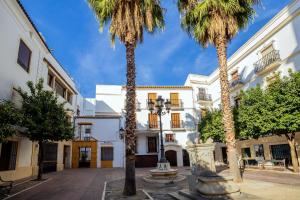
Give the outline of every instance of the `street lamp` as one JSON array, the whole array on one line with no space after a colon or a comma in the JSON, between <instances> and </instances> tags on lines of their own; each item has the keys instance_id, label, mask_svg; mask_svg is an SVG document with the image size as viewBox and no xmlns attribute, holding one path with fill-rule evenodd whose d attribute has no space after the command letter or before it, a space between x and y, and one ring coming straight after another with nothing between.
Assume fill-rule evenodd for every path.
<instances>
[{"instance_id":1,"label":"street lamp","mask_svg":"<svg viewBox=\"0 0 300 200\"><path fill-rule=\"evenodd\" d=\"M170 112L171 107L171 103L169 100L165 101L162 97L163 96L158 96L154 103L154 101L149 99L148 102L148 107L149 111L153 114L157 114L159 116L160 130L160 139L161 147L160 149L161 153L161 157L159 163L167 163L168 161L166 160L164 147L162 129L162 123L161 116L162 116Z\"/></svg>"}]
</instances>

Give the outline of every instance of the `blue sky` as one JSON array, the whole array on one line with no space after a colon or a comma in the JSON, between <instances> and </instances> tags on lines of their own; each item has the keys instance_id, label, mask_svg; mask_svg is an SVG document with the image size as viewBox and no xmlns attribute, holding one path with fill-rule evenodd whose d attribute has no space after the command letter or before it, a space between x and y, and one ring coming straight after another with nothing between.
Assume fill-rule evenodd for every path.
<instances>
[{"instance_id":1,"label":"blue sky","mask_svg":"<svg viewBox=\"0 0 300 200\"><path fill-rule=\"evenodd\" d=\"M126 79L125 74L126 63L124 46L117 41L114 50L111 46L108 33L107 28L100 34L98 24L93 14L88 5L86 0L21 0L38 29L44 36L48 45L53 50L53 54L74 79L80 91L84 97L95 97L95 84L125 84ZM194 73L208 75L216 69L217 65L217 59L215 49L211 47L203 49L180 28L180 17L176 7L176 0L162 0L162 5L167 10L165 16L166 25L165 30L158 32L154 35L145 34L144 42L137 47L136 54L137 80L137 85L180 85L184 84L186 78L189 73ZM228 50L229 56L233 53L265 24L278 12L292 0L262 0L263 6L256 8L257 14L255 19L246 30L242 30L231 43Z\"/></svg>"}]
</instances>

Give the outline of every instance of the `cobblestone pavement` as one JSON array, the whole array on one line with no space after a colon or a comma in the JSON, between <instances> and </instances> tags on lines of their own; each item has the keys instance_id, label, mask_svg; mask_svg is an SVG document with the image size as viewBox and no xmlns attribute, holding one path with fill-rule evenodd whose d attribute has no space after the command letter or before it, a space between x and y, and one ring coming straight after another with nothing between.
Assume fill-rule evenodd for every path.
<instances>
[{"instance_id":1,"label":"cobblestone pavement","mask_svg":"<svg viewBox=\"0 0 300 200\"><path fill-rule=\"evenodd\" d=\"M117 180L124 177L124 169L72 169L70 170L66 170L62 172L52 173L45 175L45 177L52 178L45 183L10 198L14 200L82 200L80 199L88 200L101 199L104 182L107 181ZM300 186L300 175L291 174L291 173L250 170L244 173L244 178L248 180L257 180L277 184L285 184L288 188L289 186L287 185ZM147 174L149 169L137 169L136 173L138 177ZM179 168L179 174L188 174L190 171L186 168ZM169 187L166 187L166 191L177 189L170 185ZM227 169L221 173L227 173ZM121 181L120 184L124 184ZM138 181L136 185L139 185ZM158 192L156 195L160 195Z\"/></svg>"}]
</instances>

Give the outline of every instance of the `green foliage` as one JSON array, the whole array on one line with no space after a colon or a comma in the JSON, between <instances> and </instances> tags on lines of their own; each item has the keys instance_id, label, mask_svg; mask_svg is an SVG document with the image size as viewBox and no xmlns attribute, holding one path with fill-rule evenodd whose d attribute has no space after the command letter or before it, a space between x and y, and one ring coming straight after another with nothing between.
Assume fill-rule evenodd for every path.
<instances>
[{"instance_id":1,"label":"green foliage","mask_svg":"<svg viewBox=\"0 0 300 200\"><path fill-rule=\"evenodd\" d=\"M289 69L289 76L281 78L283 79L278 78L272 83L266 91L266 94L270 100L269 108L272 113L274 122L271 128L272 133L277 134L281 134L294 133L300 130L300 72L293 72Z\"/></svg>"},{"instance_id":2,"label":"green foliage","mask_svg":"<svg viewBox=\"0 0 300 200\"><path fill-rule=\"evenodd\" d=\"M30 91L29 93L24 91L20 88L16 91L21 95L22 99L22 108L23 118L22 125L27 129L24 134L31 140L34 141L44 142L49 141L55 141L68 140L73 138L73 129L71 124L68 120L64 107L64 103L59 103L56 95L51 91L47 91L43 89L43 81L41 78L35 86L31 81L27 83Z\"/></svg>"},{"instance_id":3,"label":"green foliage","mask_svg":"<svg viewBox=\"0 0 300 200\"><path fill-rule=\"evenodd\" d=\"M208 111L207 113L201 120L199 127L200 136L201 138L204 142L209 138L213 139L214 142L225 142L225 134L224 127L222 119L222 110L214 109L216 110ZM239 133L239 123L237 119L238 119L238 110L239 109L235 108L233 109L233 113L235 124L235 128Z\"/></svg>"},{"instance_id":4,"label":"green foliage","mask_svg":"<svg viewBox=\"0 0 300 200\"><path fill-rule=\"evenodd\" d=\"M151 33L155 32L155 30L159 29L164 27L164 19L163 15L164 11L160 4L160 0L140 0L136 1L120 0L88 0L89 4L93 10L100 24L100 30L102 31L104 27L107 23L110 23L110 28L111 38L113 43L114 43L116 35L122 43L126 43L133 39L135 43L136 42L143 42L143 31L144 29Z\"/></svg>"},{"instance_id":5,"label":"green foliage","mask_svg":"<svg viewBox=\"0 0 300 200\"><path fill-rule=\"evenodd\" d=\"M20 112L21 111L16 108L15 108L14 104L8 101L0 101L0 143L4 141L5 141L5 139L17 133L17 129L19 124L20 124L22 117Z\"/></svg>"},{"instance_id":6,"label":"green foliage","mask_svg":"<svg viewBox=\"0 0 300 200\"><path fill-rule=\"evenodd\" d=\"M178 9L182 15L182 19L181 23L183 28L198 42L204 46L206 46L210 43L215 45L217 36L223 36L228 42L237 34L238 30L246 27L250 20L252 20L255 14L255 10L253 9L253 5L258 4L260 0L205 0L201 1L197 0L178 0Z\"/></svg>"},{"instance_id":7,"label":"green foliage","mask_svg":"<svg viewBox=\"0 0 300 200\"><path fill-rule=\"evenodd\" d=\"M240 125L240 138L256 138L271 134L275 134L279 135L283 134L294 133L300 130L300 72L292 72L290 71L289 77L283 77L281 80L279 76L266 90L263 90L258 86L247 91L243 92L241 105L239 109L239 116L238 120Z\"/></svg>"},{"instance_id":8,"label":"green foliage","mask_svg":"<svg viewBox=\"0 0 300 200\"><path fill-rule=\"evenodd\" d=\"M241 97L241 101L239 109L238 119L237 119L239 126L239 138L243 139L252 138L257 138L269 134L271 129L274 124L274 115L272 114L272 110L270 110L271 100L261 88L262 87L258 86L250 89L248 91L242 92Z\"/></svg>"},{"instance_id":9,"label":"green foliage","mask_svg":"<svg viewBox=\"0 0 300 200\"><path fill-rule=\"evenodd\" d=\"M208 111L205 117L203 117L199 125L199 129L200 135L202 140L205 141L209 138L213 139L216 142L224 142L225 140L225 132L223 127L222 118L222 112L219 110L214 110L212 111Z\"/></svg>"}]
</instances>

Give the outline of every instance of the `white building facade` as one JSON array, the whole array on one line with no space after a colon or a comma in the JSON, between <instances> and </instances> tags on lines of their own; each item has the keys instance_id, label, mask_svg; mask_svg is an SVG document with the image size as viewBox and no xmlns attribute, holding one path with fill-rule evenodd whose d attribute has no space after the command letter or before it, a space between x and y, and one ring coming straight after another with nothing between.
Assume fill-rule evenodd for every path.
<instances>
[{"instance_id":1,"label":"white building facade","mask_svg":"<svg viewBox=\"0 0 300 200\"><path fill-rule=\"evenodd\" d=\"M228 75L230 84L231 100L233 106L238 106L239 102L239 95L241 90L246 90L259 84L261 87L266 88L278 73L281 77L288 76L288 70L296 71L300 71L300 0L295 0L283 9L241 47L228 59ZM193 87L196 96L198 96L197 101L202 114L208 109L215 108L220 108L221 103L220 96L220 87L219 72L217 68L211 75L207 76L194 74L190 74L184 85ZM287 148L287 142L283 139L270 138L271 144L265 143L265 157L271 159L276 157L272 149L280 149L278 145L283 145ZM247 152L252 152L249 157L255 157L255 149L254 145L259 145L252 141L251 144L239 142L238 145L242 154L243 148L247 148ZM222 160L220 152L217 159ZM298 146L297 150L299 155L300 151ZM221 152L220 148L215 150ZM257 143L262 143L262 141L257 141ZM276 159L281 159L280 156Z\"/></svg>"},{"instance_id":2,"label":"white building facade","mask_svg":"<svg viewBox=\"0 0 300 200\"><path fill-rule=\"evenodd\" d=\"M197 135L196 131L197 117L193 102L193 91L191 87L181 86L137 86L136 97L137 108L136 113L137 120L136 141L136 167L155 167L160 156L159 119L157 115L149 113L147 102L148 99L154 100L161 96L165 99L170 99L172 105L170 112L162 116L162 121L163 137L165 148L166 156L173 166L180 166L189 165L188 157L185 148L188 137L192 139ZM101 157L103 148L110 146L114 149L111 158L113 158L109 167L124 167L125 150L124 139L120 132L125 126L125 99L126 91L125 87L109 85L96 85L96 99L86 99L81 117L77 118L75 123L78 128L77 133L79 138L81 124L90 124L91 132L88 136L98 141L97 150L97 167L108 167Z\"/></svg>"},{"instance_id":3,"label":"white building facade","mask_svg":"<svg viewBox=\"0 0 300 200\"><path fill-rule=\"evenodd\" d=\"M54 91L58 96L60 102L66 102L65 107L70 110L68 113L71 122L76 114L79 107L81 97L79 95L74 82L52 55L45 41L29 17L21 3L16 0L2 0L0 3L0 22L1 26L0 37L0 99L12 101L20 106L20 98L15 89L20 87L28 92L27 82L31 81L35 84L40 78L44 78L44 85L45 89ZM0 143L0 176L7 180L13 180L28 177L36 174L37 170L37 165L38 145L20 134L8 139L7 143ZM71 161L72 141L66 141L64 142L57 142L49 144L45 144L45 157L48 164L45 164L44 171L53 171L60 170L71 167Z\"/></svg>"}]
</instances>

